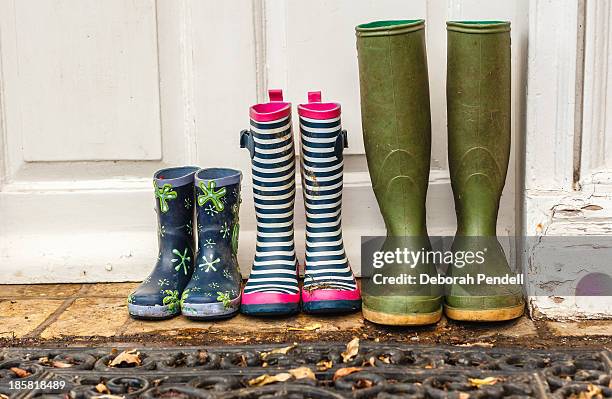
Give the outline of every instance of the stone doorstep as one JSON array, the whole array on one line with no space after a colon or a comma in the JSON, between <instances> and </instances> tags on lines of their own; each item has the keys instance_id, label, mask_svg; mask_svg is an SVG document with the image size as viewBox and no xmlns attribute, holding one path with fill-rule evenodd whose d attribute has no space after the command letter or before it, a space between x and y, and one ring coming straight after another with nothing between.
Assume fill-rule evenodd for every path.
<instances>
[{"instance_id":1,"label":"stone doorstep","mask_svg":"<svg viewBox=\"0 0 612 399\"><path fill-rule=\"evenodd\" d=\"M34 284L32 285L23 284L19 285L0 285L0 299L45 298L65 298L75 296L81 288L81 284Z\"/></svg>"},{"instance_id":2,"label":"stone doorstep","mask_svg":"<svg viewBox=\"0 0 612 399\"><path fill-rule=\"evenodd\" d=\"M342 316L334 316L324 317L301 314L291 317L276 319L262 319L240 315L226 320L210 322L193 321L181 316L161 321L145 321L132 319L128 316L125 298L104 298L94 297L69 300L68 304L60 300L40 300L36 299L18 300L13 304L8 301L0 302L0 309L10 309L9 316L3 325L14 326L13 331L6 332L2 337L10 338L13 332L17 338L26 336L44 339L58 339L68 337L77 337L100 336L105 337L122 336L126 337L144 334L152 334L168 337L180 335L185 336L196 330L231 336L235 335L259 333L282 334L295 330L307 332L316 329L315 333L324 336L328 333L343 331L360 331L364 326L364 321L360 313ZM536 329L532 321L526 317L516 322L493 329L485 326L471 328L472 336L486 338L498 334L510 337L537 335ZM446 328L447 324L444 318L435 328ZM30 319L30 323L22 323L26 316ZM65 308L54 315L63 303ZM35 310L36 318L29 316Z\"/></svg>"},{"instance_id":3,"label":"stone doorstep","mask_svg":"<svg viewBox=\"0 0 612 399\"><path fill-rule=\"evenodd\" d=\"M151 333L155 333L167 336L177 335L183 330L206 330L211 332L229 335L239 333L253 333L257 332L272 333L277 333L295 330L300 331L310 331L317 327L317 332L322 333L328 332L357 330L363 327L364 323L360 315L334 316L326 318L315 317L302 314L286 318L276 319L259 319L240 314L229 319L209 322L195 321L180 316L169 320L157 321L147 321L130 319L120 331L120 335L126 336Z\"/></svg>"},{"instance_id":4,"label":"stone doorstep","mask_svg":"<svg viewBox=\"0 0 612 399\"><path fill-rule=\"evenodd\" d=\"M25 284L15 285L0 285L0 300L4 299L39 298L47 298L56 299L76 297L107 297L125 298L137 287L139 283L99 283L95 284L35 284L29 285Z\"/></svg>"},{"instance_id":5,"label":"stone doorstep","mask_svg":"<svg viewBox=\"0 0 612 399\"><path fill-rule=\"evenodd\" d=\"M57 311L64 302L63 300L39 299L26 299L19 298L11 300L1 300L0 305L0 338L22 338L33 332L41 324Z\"/></svg>"},{"instance_id":6,"label":"stone doorstep","mask_svg":"<svg viewBox=\"0 0 612 399\"><path fill-rule=\"evenodd\" d=\"M102 298L94 297L92 298L78 298L65 310L60 314L58 318L42 331L39 338L48 339L59 338L63 336L72 336L76 337L91 336L113 337L117 332L126 322L129 316L127 312L127 304L125 298Z\"/></svg>"},{"instance_id":7,"label":"stone doorstep","mask_svg":"<svg viewBox=\"0 0 612 399\"><path fill-rule=\"evenodd\" d=\"M83 284L84 291L82 295L78 295L84 297L103 297L124 298L124 299L138 287L139 283L99 283L97 284Z\"/></svg>"},{"instance_id":8,"label":"stone doorstep","mask_svg":"<svg viewBox=\"0 0 612 399\"><path fill-rule=\"evenodd\" d=\"M578 337L601 336L612 337L612 321L608 320L584 320L586 321L556 322L546 322L547 326L554 335L570 337Z\"/></svg>"},{"instance_id":9,"label":"stone doorstep","mask_svg":"<svg viewBox=\"0 0 612 399\"><path fill-rule=\"evenodd\" d=\"M485 330L481 328L478 332L478 336L482 338L488 338L498 334L502 336L513 338L528 337L535 337L538 333L536 326L532 320L525 316L516 321L516 322L494 328L489 328Z\"/></svg>"},{"instance_id":10,"label":"stone doorstep","mask_svg":"<svg viewBox=\"0 0 612 399\"><path fill-rule=\"evenodd\" d=\"M302 314L282 319L261 319L240 315L227 320L211 322L199 322L180 317L162 321L143 321L131 319L127 312L126 297L136 285L135 283L88 284L0 286L0 338L24 338L58 339L62 337L113 336L129 336L154 333L164 336L189 335L189 330L196 330L232 334L261 332L272 333L285 333L297 328L304 332L318 324L317 332L323 336L328 332L347 331L358 331L364 327L364 321L360 313L343 316L321 317ZM559 336L612 336L612 321L585 321L568 323L550 322L546 324L550 331ZM511 338L537 336L537 328L531 320L525 317L518 321L494 327L478 325L468 328L475 337L488 338L497 334ZM446 328L446 320L442 319L436 328Z\"/></svg>"}]
</instances>

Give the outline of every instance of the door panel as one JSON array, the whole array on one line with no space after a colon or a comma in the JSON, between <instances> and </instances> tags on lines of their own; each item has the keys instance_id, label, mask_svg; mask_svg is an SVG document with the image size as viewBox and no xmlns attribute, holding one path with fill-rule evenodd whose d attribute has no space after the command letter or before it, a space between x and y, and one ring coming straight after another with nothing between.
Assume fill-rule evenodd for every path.
<instances>
[{"instance_id":1,"label":"door panel","mask_svg":"<svg viewBox=\"0 0 612 399\"><path fill-rule=\"evenodd\" d=\"M161 156L161 142L157 56L156 3L152 0L129 2L121 0L107 0L103 2L92 0L44 0L40 1L19 1L14 3L15 30L14 34L17 45L17 58L5 60L5 68L17 70L15 86L16 93L6 93L7 108L15 110L12 116L19 118L20 135L23 139L23 156L25 161L128 160L159 160Z\"/></svg>"}]
</instances>

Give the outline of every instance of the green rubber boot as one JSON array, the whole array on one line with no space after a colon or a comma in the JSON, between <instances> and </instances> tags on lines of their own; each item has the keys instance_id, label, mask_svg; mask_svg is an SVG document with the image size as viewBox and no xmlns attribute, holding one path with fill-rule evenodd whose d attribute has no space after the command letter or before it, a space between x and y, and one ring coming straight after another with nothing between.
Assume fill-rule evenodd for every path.
<instances>
[{"instance_id":1,"label":"green rubber boot","mask_svg":"<svg viewBox=\"0 0 612 399\"><path fill-rule=\"evenodd\" d=\"M447 23L448 42L447 75L448 148L450 173L458 225L456 237L453 244L453 251L477 251L486 249L483 263L467 265L453 265L447 275L458 277L483 275L497 278L512 274L501 246L496 237L496 226L500 199L505 182L510 154L511 79L510 50L510 23L501 21L463 21ZM447 292L445 309L447 316L455 320L474 321L497 321L515 319L523 314L524 304L521 285L517 283L500 283L493 284L473 282L455 283L446 287Z\"/></svg>"},{"instance_id":2,"label":"green rubber boot","mask_svg":"<svg viewBox=\"0 0 612 399\"><path fill-rule=\"evenodd\" d=\"M381 21L363 24L356 27L359 68L363 135L369 171L375 195L387 229L387 237L382 250L391 250L404 246L411 250L417 251L430 248L429 239L427 235L425 204L429 178L431 135L429 92L424 24L424 20L404 20L400 21ZM422 325L436 323L442 315L442 287L425 284L376 284L373 278L365 278L362 282L363 315L368 320L383 325ZM435 264L419 263L415 267L405 264L389 264L376 271L386 277L397 277L403 274L417 277L422 274L436 275Z\"/></svg>"}]
</instances>

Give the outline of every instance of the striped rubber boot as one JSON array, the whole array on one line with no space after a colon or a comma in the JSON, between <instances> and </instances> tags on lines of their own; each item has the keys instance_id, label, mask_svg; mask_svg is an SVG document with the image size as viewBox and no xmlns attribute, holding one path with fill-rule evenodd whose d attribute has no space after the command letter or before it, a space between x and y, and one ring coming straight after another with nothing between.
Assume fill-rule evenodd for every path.
<instances>
[{"instance_id":1,"label":"striped rubber boot","mask_svg":"<svg viewBox=\"0 0 612 399\"><path fill-rule=\"evenodd\" d=\"M251 315L278 315L291 314L298 311L300 297L297 276L297 265L294 242L295 162L295 155L291 123L291 104L283 101L281 90L269 90L270 102L255 105L250 108L251 128L241 132L241 147L249 149L252 160L253 192L257 223L257 237L256 252L251 272L243 291L241 312Z\"/></svg>"},{"instance_id":2,"label":"striped rubber boot","mask_svg":"<svg viewBox=\"0 0 612 399\"><path fill-rule=\"evenodd\" d=\"M309 92L308 97L309 103L298 105L301 137L301 173L306 215L306 241L305 274L302 296L303 310L308 313L332 313L356 311L361 307L360 292L344 249L341 226L342 191L343 185L343 150L347 147L346 132L341 129L340 114L340 105L336 103L321 103L321 92Z\"/></svg>"}]
</instances>

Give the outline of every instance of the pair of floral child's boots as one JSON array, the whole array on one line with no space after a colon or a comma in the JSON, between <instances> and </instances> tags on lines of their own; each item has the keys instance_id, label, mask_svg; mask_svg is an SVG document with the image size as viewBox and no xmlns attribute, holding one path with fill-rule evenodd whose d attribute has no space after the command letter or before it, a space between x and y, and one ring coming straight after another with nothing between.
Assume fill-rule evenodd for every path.
<instances>
[{"instance_id":1,"label":"pair of floral child's boots","mask_svg":"<svg viewBox=\"0 0 612 399\"><path fill-rule=\"evenodd\" d=\"M241 310L249 315L287 315L303 310L310 313L338 313L358 310L361 306L360 292L345 253L341 228L341 202L343 182L343 151L346 146L346 132L341 129L339 103L321 103L320 92L309 93L309 103L299 105L298 110L300 116L302 185L306 212L306 236L305 277L301 290L298 281L298 266L294 243L295 155L291 119L291 104L283 101L280 90L270 90L270 103L256 104L250 108L251 128L240 133L241 146L249 149L252 161L253 193L257 223L257 238L256 251L249 279L241 293L241 276L236 256L238 244L241 172L233 169L215 168L179 167L160 170L153 176L158 217L159 253L157 263L152 272L128 298L128 309L132 318L165 319L181 313L190 318L203 320L229 317ZM197 240L197 253L193 251Z\"/></svg>"},{"instance_id":2,"label":"pair of floral child's boots","mask_svg":"<svg viewBox=\"0 0 612 399\"><path fill-rule=\"evenodd\" d=\"M238 240L241 171L221 168L200 169L196 167L186 166L159 170L154 177L154 186L158 219L159 254L154 270L128 298L128 309L131 317L148 319L164 319L182 313L188 317L207 319L228 317L239 311L240 301L241 277L236 256ZM194 251L197 236L197 253ZM194 209L196 222L194 226Z\"/></svg>"}]
</instances>

